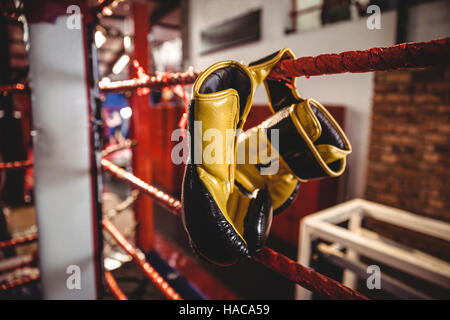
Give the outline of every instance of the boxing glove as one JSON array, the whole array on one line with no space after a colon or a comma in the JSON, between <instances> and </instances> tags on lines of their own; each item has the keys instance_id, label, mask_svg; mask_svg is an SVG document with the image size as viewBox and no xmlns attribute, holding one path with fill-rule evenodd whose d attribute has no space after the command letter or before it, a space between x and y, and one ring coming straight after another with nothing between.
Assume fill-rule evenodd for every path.
<instances>
[{"instance_id":1,"label":"boxing glove","mask_svg":"<svg viewBox=\"0 0 450 320\"><path fill-rule=\"evenodd\" d=\"M265 188L254 188L251 194L242 192L235 184L235 171L237 152L237 132L242 128L251 107L256 83L248 69L239 63L232 61L223 61L215 64L203 72L196 81L193 87L193 94L188 113L188 137L190 154L184 175L182 194L183 211L182 220L193 250L202 258L217 265L232 265L244 257L250 257L259 251L267 238L272 218L271 198Z\"/></svg>"},{"instance_id":2,"label":"boxing glove","mask_svg":"<svg viewBox=\"0 0 450 320\"><path fill-rule=\"evenodd\" d=\"M351 151L351 146L345 134L335 120L321 104L312 99L305 99L282 109L257 126L240 135L238 145L238 160L235 177L236 183L244 193L250 194L256 190L266 187L271 197L274 214L280 213L292 202L299 188L300 182L327 177L336 177L342 174L346 165L346 157Z\"/></svg>"}]
</instances>

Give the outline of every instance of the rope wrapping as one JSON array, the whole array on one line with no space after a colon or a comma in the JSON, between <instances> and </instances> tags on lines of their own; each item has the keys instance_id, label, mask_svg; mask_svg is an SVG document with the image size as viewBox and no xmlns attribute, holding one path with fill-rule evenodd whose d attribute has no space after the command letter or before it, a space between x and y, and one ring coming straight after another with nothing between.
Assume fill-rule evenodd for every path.
<instances>
[{"instance_id":1,"label":"rope wrapping","mask_svg":"<svg viewBox=\"0 0 450 320\"><path fill-rule=\"evenodd\" d=\"M366 297L334 280L297 263L283 255L267 247L264 247L254 258L254 260L262 264L268 268L282 275L288 279L317 294L322 297L337 300L367 300Z\"/></svg>"},{"instance_id":2,"label":"rope wrapping","mask_svg":"<svg viewBox=\"0 0 450 320\"><path fill-rule=\"evenodd\" d=\"M293 60L281 60L268 76L268 80L289 80L289 78L304 76L314 76L347 73L359 73L375 71L381 71L396 70L406 68L420 68L449 63L450 49L450 38L445 38L425 42L411 43L406 43L388 47L377 47L362 51L348 51L337 54L324 54L313 57L304 57Z\"/></svg>"},{"instance_id":3,"label":"rope wrapping","mask_svg":"<svg viewBox=\"0 0 450 320\"><path fill-rule=\"evenodd\" d=\"M303 266L283 255L274 251L267 247L263 247L259 254L253 259L262 264L268 268L282 275L290 280L323 297L331 299L367 299L366 297L334 280ZM181 216L182 210L182 205L180 201L141 180L130 173L124 170L107 160L102 159L102 164L103 168L111 172L118 178L138 188L151 197L160 205L177 216Z\"/></svg>"},{"instance_id":4,"label":"rope wrapping","mask_svg":"<svg viewBox=\"0 0 450 320\"><path fill-rule=\"evenodd\" d=\"M345 73L362 73L366 72L396 70L406 68L421 68L443 64L447 64L450 56L450 37L425 42L405 43L387 47L376 47L361 51L348 51L337 54L324 54L316 56L304 57L293 60L281 60L274 68L267 79L272 80L290 80L294 77L327 75ZM158 89L180 85L192 85L200 74L190 69L185 72L179 73L158 73L153 76L142 74L138 78L99 84L100 89L105 92L120 92L134 90L141 88ZM23 83L0 86L0 93L17 92L23 91L27 88Z\"/></svg>"}]
</instances>

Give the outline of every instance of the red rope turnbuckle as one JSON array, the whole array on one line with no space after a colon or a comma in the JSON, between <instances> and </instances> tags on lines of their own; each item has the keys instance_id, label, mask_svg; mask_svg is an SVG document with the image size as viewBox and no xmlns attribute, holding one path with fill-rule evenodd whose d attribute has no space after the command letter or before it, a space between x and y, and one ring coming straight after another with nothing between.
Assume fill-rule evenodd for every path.
<instances>
[{"instance_id":1,"label":"red rope turnbuckle","mask_svg":"<svg viewBox=\"0 0 450 320\"><path fill-rule=\"evenodd\" d=\"M406 43L384 48L378 47L373 48L363 51L348 51L337 54L324 54L314 57L304 57L294 60L282 60L269 75L267 79L276 80L281 80L294 77L307 76L305 77L332 74L336 74L349 72L354 73L395 70L405 68L420 68L449 63L450 51L450 38L444 38L425 42L411 43Z\"/></svg>"},{"instance_id":2,"label":"red rope turnbuckle","mask_svg":"<svg viewBox=\"0 0 450 320\"><path fill-rule=\"evenodd\" d=\"M262 250L254 259L268 268L282 275L292 281L323 297L333 299L367 299L366 297L334 280L301 265L283 255L265 247ZM181 216L182 208L181 202L160 190L146 183L132 174L124 170L107 160L103 159L102 164L103 168L111 172L118 178L138 188L148 195L155 199L158 203L172 213L176 215Z\"/></svg>"},{"instance_id":3,"label":"red rope turnbuckle","mask_svg":"<svg viewBox=\"0 0 450 320\"><path fill-rule=\"evenodd\" d=\"M175 292L175 291L149 263L139 256L136 249L119 231L108 219L103 219L102 222L103 228L110 233L110 234L123 249L132 257L134 262L138 265L148 278L164 293L166 297L172 300L182 300L179 294Z\"/></svg>"}]
</instances>

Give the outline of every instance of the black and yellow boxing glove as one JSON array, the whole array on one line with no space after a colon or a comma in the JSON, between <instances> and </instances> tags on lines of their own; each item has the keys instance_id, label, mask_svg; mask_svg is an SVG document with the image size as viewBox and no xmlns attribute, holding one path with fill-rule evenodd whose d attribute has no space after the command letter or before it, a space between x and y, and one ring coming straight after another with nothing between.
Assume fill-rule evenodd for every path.
<instances>
[{"instance_id":1,"label":"black and yellow boxing glove","mask_svg":"<svg viewBox=\"0 0 450 320\"><path fill-rule=\"evenodd\" d=\"M346 166L346 157L351 151L351 146L344 132L327 110L319 103L312 99L306 99L281 109L258 126L248 130L240 136L238 146L238 160L235 177L236 183L244 193L250 194L256 190L266 188L271 196L274 214L280 213L291 203L298 191L300 182L327 177L336 177L342 174Z\"/></svg>"},{"instance_id":2,"label":"black and yellow boxing glove","mask_svg":"<svg viewBox=\"0 0 450 320\"><path fill-rule=\"evenodd\" d=\"M183 213L182 218L192 246L199 256L210 262L220 265L232 265L242 258L252 256L261 249L268 235L272 218L271 198L265 188L255 188L251 194L242 192L235 184L235 174L237 142L238 138L236 132L242 128L252 104L256 82L247 68L235 61L223 61L215 64L203 72L194 84L193 95L188 114L188 134L190 157L185 170L182 193Z\"/></svg>"}]
</instances>

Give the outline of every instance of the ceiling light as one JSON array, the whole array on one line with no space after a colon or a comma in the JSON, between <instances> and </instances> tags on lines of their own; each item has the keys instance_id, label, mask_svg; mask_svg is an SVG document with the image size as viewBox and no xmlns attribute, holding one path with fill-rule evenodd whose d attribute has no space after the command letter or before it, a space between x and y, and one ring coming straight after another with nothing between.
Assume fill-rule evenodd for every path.
<instances>
[{"instance_id":1,"label":"ceiling light","mask_svg":"<svg viewBox=\"0 0 450 320\"><path fill-rule=\"evenodd\" d=\"M113 13L113 11L107 6L103 8L102 13L103 15L107 16L111 16Z\"/></svg>"},{"instance_id":2,"label":"ceiling light","mask_svg":"<svg viewBox=\"0 0 450 320\"><path fill-rule=\"evenodd\" d=\"M106 86L111 83L111 79L108 77L104 77L100 80L99 85L102 86Z\"/></svg>"},{"instance_id":3,"label":"ceiling light","mask_svg":"<svg viewBox=\"0 0 450 320\"><path fill-rule=\"evenodd\" d=\"M124 68L128 63L130 61L130 57L127 55L122 55L114 65L112 69L113 73L115 74L119 74Z\"/></svg>"},{"instance_id":4,"label":"ceiling light","mask_svg":"<svg viewBox=\"0 0 450 320\"><path fill-rule=\"evenodd\" d=\"M123 39L124 44L124 48L127 49L129 49L131 46L131 37L127 36L126 35Z\"/></svg>"},{"instance_id":5,"label":"ceiling light","mask_svg":"<svg viewBox=\"0 0 450 320\"><path fill-rule=\"evenodd\" d=\"M128 119L130 118L132 114L132 110L131 107L125 107L120 109L120 114L123 119Z\"/></svg>"},{"instance_id":6,"label":"ceiling light","mask_svg":"<svg viewBox=\"0 0 450 320\"><path fill-rule=\"evenodd\" d=\"M106 38L101 31L96 31L94 36L95 42L96 47L99 48L106 42Z\"/></svg>"}]
</instances>

